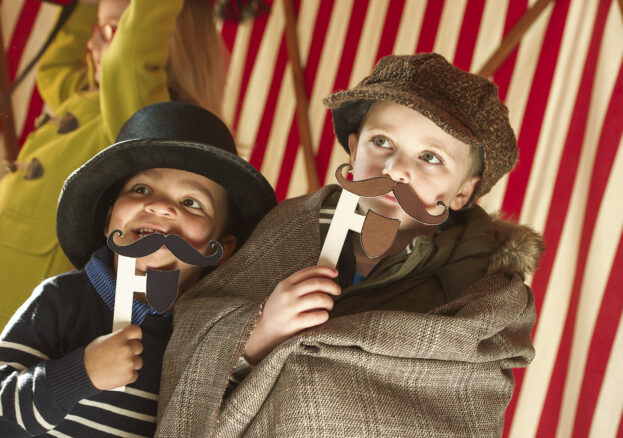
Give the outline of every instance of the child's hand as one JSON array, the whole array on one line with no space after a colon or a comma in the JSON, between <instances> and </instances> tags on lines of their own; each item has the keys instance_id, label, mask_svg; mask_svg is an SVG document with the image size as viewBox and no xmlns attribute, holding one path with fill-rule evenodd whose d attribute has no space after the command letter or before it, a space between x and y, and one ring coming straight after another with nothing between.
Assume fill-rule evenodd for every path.
<instances>
[{"instance_id":1,"label":"child's hand","mask_svg":"<svg viewBox=\"0 0 623 438\"><path fill-rule=\"evenodd\" d=\"M136 325L130 325L107 335L101 336L95 339L85 348L84 357L85 369L93 385L100 390L108 390L124 386L137 380L138 376L137 370L142 369L143 361L139 355L143 350L142 339L142 329Z\"/></svg>"},{"instance_id":2,"label":"child's hand","mask_svg":"<svg viewBox=\"0 0 623 438\"><path fill-rule=\"evenodd\" d=\"M341 291L340 286L331 280L338 275L337 271L328 267L320 266L314 266L296 272L279 283L269 297L264 305L263 312L251 334L245 349L245 356L250 363L255 364L265 357L274 347L299 332L307 328L319 325L327 321L329 317L328 311L333 308L333 300L329 295L339 295Z\"/></svg>"}]
</instances>

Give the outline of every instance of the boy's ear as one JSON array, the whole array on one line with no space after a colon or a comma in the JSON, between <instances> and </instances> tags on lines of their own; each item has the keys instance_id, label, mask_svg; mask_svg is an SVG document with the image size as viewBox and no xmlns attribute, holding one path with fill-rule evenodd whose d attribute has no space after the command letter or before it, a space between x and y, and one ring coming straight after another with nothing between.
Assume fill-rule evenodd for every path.
<instances>
[{"instance_id":1,"label":"boy's ear","mask_svg":"<svg viewBox=\"0 0 623 438\"><path fill-rule=\"evenodd\" d=\"M465 205L469 202L477 186L481 179L481 176L475 176L467 179L462 185L456 197L452 200L450 204L450 208L454 210L459 210Z\"/></svg>"},{"instance_id":2,"label":"boy's ear","mask_svg":"<svg viewBox=\"0 0 623 438\"><path fill-rule=\"evenodd\" d=\"M358 135L354 133L350 133L348 137L348 145L350 152L349 164L353 165L354 161L355 161L357 149L358 139Z\"/></svg>"},{"instance_id":3,"label":"boy's ear","mask_svg":"<svg viewBox=\"0 0 623 438\"><path fill-rule=\"evenodd\" d=\"M216 265L216 267L220 265L230 258L236 248L237 240L235 236L230 234L224 237L219 238L219 243L220 242L223 248L223 255L220 261Z\"/></svg>"}]
</instances>

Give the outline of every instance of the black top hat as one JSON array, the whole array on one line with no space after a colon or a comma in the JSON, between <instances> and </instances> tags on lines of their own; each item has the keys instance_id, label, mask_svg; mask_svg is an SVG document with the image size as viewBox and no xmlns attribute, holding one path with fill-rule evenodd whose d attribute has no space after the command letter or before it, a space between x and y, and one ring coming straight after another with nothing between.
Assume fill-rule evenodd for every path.
<instances>
[{"instance_id":1,"label":"black top hat","mask_svg":"<svg viewBox=\"0 0 623 438\"><path fill-rule=\"evenodd\" d=\"M152 168L172 168L188 171L207 177L224 187L233 201L230 218L236 222L234 232L240 245L248 237L258 222L277 203L273 189L258 170L238 156L232 135L220 119L205 109L184 102L164 102L145 107L133 115L122 127L115 143L93 157L69 176L65 182L60 195L57 214L57 234L61 247L71 262L81 269L89 259L92 252L105 244L104 227L108 209L116 198L115 188L121 181L140 171Z\"/></svg>"}]
</instances>

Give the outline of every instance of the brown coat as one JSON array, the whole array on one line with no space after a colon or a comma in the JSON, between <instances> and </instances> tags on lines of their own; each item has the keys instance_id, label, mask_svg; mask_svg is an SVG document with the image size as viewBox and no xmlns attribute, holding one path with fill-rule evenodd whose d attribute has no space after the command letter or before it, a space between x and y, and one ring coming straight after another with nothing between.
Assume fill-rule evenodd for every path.
<instances>
[{"instance_id":1,"label":"brown coat","mask_svg":"<svg viewBox=\"0 0 623 438\"><path fill-rule=\"evenodd\" d=\"M540 239L529 230L515 226L496 227L495 234L502 241L513 235L511 244L503 244L491 258L496 271L480 279L451 302L426 313L376 310L333 318L321 326L289 339L271 352L224 401L222 395L264 301L279 281L301 268L316 264L321 242L318 224L320 204L335 188L328 187L310 196L283 202L263 220L248 243L214 274L205 278L176 305L173 334L164 359L159 406L158 437L302 437L501 436L505 409L513 392L512 368L526 366L534 356L529 334L535 320L533 297L518 273L532 269L538 258Z\"/></svg>"}]
</instances>

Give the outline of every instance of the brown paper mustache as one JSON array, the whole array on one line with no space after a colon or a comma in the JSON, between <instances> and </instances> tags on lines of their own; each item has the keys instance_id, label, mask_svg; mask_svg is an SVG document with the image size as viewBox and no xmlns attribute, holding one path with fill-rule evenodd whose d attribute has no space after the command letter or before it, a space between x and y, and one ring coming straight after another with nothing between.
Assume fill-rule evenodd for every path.
<instances>
[{"instance_id":1,"label":"brown paper mustache","mask_svg":"<svg viewBox=\"0 0 623 438\"><path fill-rule=\"evenodd\" d=\"M176 234L164 235L160 233L152 233L126 246L120 246L115 243L113 238L115 234L123 235L120 230L113 230L108 237L108 246L117 254L133 258L140 258L152 254L164 246L180 260L188 264L204 267L217 263L221 258L223 254L223 249L220 243L214 240L210 241L210 246L218 248L215 253L208 256L204 255L191 245L182 237Z\"/></svg>"},{"instance_id":2,"label":"brown paper mustache","mask_svg":"<svg viewBox=\"0 0 623 438\"><path fill-rule=\"evenodd\" d=\"M426 209L417 195L409 185L395 181L388 177L381 176L358 181L349 181L343 174L343 169L347 167L347 171L352 170L352 165L345 163L337 168L336 175L339 184L346 190L357 195L364 197L374 197L383 195L392 192L403 210L411 217L417 221L425 225L438 225L446 221L450 211L442 201L437 202L437 206L443 206L444 210L439 216L431 215Z\"/></svg>"},{"instance_id":3,"label":"brown paper mustache","mask_svg":"<svg viewBox=\"0 0 623 438\"><path fill-rule=\"evenodd\" d=\"M439 215L430 215L415 192L406 184L395 181L388 177L375 177L358 181L348 181L343 173L345 168L352 169L351 164L343 164L336 170L336 178L343 189L362 197L374 197L393 192L401 208L412 218L425 225L438 225L444 222L450 213L444 202L439 201L437 205L444 207L444 211ZM388 218L369 209L366 215L361 231L360 237L361 245L367 255L370 259L381 257L390 249L394 241L400 225L400 220L393 218Z\"/></svg>"}]
</instances>

